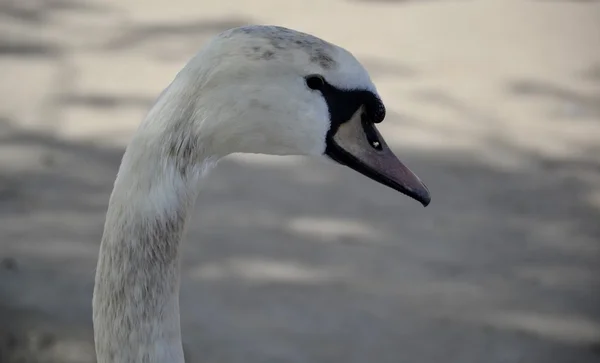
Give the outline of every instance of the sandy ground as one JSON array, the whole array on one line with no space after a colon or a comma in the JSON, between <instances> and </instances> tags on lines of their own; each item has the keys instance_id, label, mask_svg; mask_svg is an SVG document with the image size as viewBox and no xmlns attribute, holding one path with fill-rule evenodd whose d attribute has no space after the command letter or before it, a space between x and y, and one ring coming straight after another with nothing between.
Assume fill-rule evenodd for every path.
<instances>
[{"instance_id":1,"label":"sandy ground","mask_svg":"<svg viewBox=\"0 0 600 363\"><path fill-rule=\"evenodd\" d=\"M158 93L211 34L249 22L279 24L312 33L350 49L369 68L390 112L381 129L398 155L428 183L434 197L428 209L351 171L321 160L237 156L226 159L207 179L186 238L181 301L184 338L189 363L316 363L399 362L522 363L597 362L600 358L600 9L599 1L328 1L56 0L0 0L0 362L94 362L91 341L91 299L93 275L108 197L125 143Z\"/></svg>"}]
</instances>

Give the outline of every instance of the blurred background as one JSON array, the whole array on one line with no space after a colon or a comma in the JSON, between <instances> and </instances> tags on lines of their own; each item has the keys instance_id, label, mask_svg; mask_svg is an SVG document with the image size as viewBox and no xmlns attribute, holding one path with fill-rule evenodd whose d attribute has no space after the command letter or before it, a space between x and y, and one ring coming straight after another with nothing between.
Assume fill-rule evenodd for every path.
<instances>
[{"instance_id":1,"label":"blurred background","mask_svg":"<svg viewBox=\"0 0 600 363\"><path fill-rule=\"evenodd\" d=\"M226 159L207 178L186 236L181 289L182 328L187 361L197 363L316 363L401 362L522 363L595 362L600 361L600 1L473 0L469 1L233 0L0 0L0 363L94 363L92 342L91 301L95 265L109 196L124 147L157 95L210 37L228 28L255 23L281 25L308 32L349 49L369 70L390 113L380 128L397 154L431 187L433 199L428 209L353 172L325 161L291 157L233 156Z\"/></svg>"}]
</instances>

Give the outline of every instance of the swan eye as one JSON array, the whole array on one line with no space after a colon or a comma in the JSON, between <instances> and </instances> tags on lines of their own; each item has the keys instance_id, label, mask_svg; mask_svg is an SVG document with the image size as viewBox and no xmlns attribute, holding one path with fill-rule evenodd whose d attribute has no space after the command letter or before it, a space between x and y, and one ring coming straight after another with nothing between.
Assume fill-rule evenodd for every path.
<instances>
[{"instance_id":1,"label":"swan eye","mask_svg":"<svg viewBox=\"0 0 600 363\"><path fill-rule=\"evenodd\" d=\"M324 78L320 75L312 75L307 77L306 78L306 82L308 87L314 90L318 90L322 89L325 84L325 82Z\"/></svg>"}]
</instances>

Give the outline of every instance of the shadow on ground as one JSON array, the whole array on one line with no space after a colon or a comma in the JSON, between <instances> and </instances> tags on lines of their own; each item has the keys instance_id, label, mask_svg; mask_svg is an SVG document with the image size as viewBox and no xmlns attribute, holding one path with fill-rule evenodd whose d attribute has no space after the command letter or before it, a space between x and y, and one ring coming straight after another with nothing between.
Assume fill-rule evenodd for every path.
<instances>
[{"instance_id":1,"label":"shadow on ground","mask_svg":"<svg viewBox=\"0 0 600 363\"><path fill-rule=\"evenodd\" d=\"M366 362L377 356L377 363L453 361L463 363L498 362L597 362L600 337L600 268L597 262L600 255L600 167L598 146L583 147L580 154L567 158L551 157L518 147L504 138L489 138L485 150L466 151L417 149L393 145L398 154L428 183L434 198L428 209L349 170L322 161L293 158L228 158L207 178L186 237L181 301L184 338L189 362ZM123 150L97 144L71 141L21 127L7 115L0 116L0 363L94 362L90 325L92 281L108 198ZM125 95L106 92L79 92L72 87L75 74L68 57L77 52L112 54L132 49L153 61L182 61L210 34L250 21L243 18L167 23L137 24L127 14L83 2L1 0L0 19L30 26L44 27L66 12L102 12L116 19L113 31L102 32L95 43L62 42L0 34L0 57L56 58L61 71L50 87L54 93L44 118L60 118L62 109L74 106L95 110L147 109L154 99L141 94ZM541 98L552 105L544 118L570 117L575 122L598 122L598 94L579 92L547 80L518 79L507 83L505 93L525 99ZM414 95L416 100L454 112L467 122L503 122L438 89ZM411 78L420 74L412 67L369 58L364 63L375 76ZM493 151L509 151L520 162L507 167L479 157ZM597 64L580 77L597 83L599 73ZM417 116L401 120L413 127L426 127Z\"/></svg>"},{"instance_id":2,"label":"shadow on ground","mask_svg":"<svg viewBox=\"0 0 600 363\"><path fill-rule=\"evenodd\" d=\"M546 159L532 154L522 156L536 163L520 170L502 170L464 154L395 149L430 184L434 203L427 209L350 171L325 162L293 158L254 160L227 159L208 177L186 239L182 294L183 326L191 362L225 359L229 362L283 360L288 361L361 362L377 351L381 362L396 362L403 353L422 363L444 358L468 363L484 351L491 361L567 362L570 358L582 363L597 358L598 300L598 205L591 197L599 185L589 185L589 173L598 173L598 165ZM6 120L0 124L0 148L11 153L0 174L0 204L3 268L0 272L3 330L3 362L17 362L25 346L47 352L25 361L41 362L52 353L62 362L92 361L90 311L93 272L106 206L122 150L57 139L41 133L21 130ZM452 342L453 351L433 350L427 342L433 338Z\"/></svg>"}]
</instances>

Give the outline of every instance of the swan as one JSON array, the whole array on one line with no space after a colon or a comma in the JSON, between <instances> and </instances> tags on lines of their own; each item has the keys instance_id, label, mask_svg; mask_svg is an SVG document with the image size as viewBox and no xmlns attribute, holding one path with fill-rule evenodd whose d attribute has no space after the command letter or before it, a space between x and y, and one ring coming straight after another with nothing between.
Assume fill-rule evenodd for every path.
<instances>
[{"instance_id":1,"label":"swan","mask_svg":"<svg viewBox=\"0 0 600 363\"><path fill-rule=\"evenodd\" d=\"M425 184L394 155L375 126L385 118L385 108L377 91L366 70L349 51L312 35L279 26L251 25L227 30L215 36L184 66L157 99L132 137L124 152L109 201L97 264L93 297L93 324L97 363L184 363L180 329L179 294L181 239L189 212L195 201L202 176L222 158L233 153L255 153L277 155L325 156L418 201L425 207L430 203L430 194Z\"/></svg>"}]
</instances>

